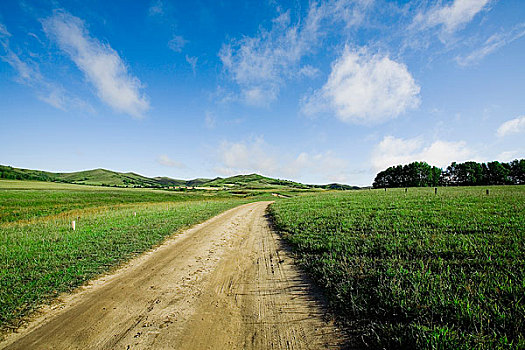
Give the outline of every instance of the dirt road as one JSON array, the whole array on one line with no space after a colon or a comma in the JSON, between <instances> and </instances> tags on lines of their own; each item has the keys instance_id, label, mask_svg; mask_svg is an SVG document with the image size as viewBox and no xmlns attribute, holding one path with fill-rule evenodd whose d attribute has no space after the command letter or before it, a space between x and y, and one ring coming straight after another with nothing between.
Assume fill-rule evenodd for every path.
<instances>
[{"instance_id":1,"label":"dirt road","mask_svg":"<svg viewBox=\"0 0 525 350\"><path fill-rule=\"evenodd\" d=\"M158 248L134 260L114 274L95 281L81 291L66 297L19 333L11 336L0 346L9 349L309 349L340 348L342 338L332 322L328 321L309 286L293 264L277 235L270 228L264 213L269 201L244 205L228 211L169 240Z\"/></svg>"}]
</instances>

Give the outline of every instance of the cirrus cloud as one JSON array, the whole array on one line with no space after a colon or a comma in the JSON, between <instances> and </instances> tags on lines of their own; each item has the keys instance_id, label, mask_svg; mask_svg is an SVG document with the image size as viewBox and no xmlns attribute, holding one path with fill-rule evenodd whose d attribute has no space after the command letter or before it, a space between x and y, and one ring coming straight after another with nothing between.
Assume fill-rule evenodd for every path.
<instances>
[{"instance_id":1,"label":"cirrus cloud","mask_svg":"<svg viewBox=\"0 0 525 350\"><path fill-rule=\"evenodd\" d=\"M492 35L479 47L475 50L469 54L465 56L457 56L456 60L460 66L466 66L481 61L484 57L521 38L525 35L525 21L513 27L510 31L497 33Z\"/></svg>"},{"instance_id":2,"label":"cirrus cloud","mask_svg":"<svg viewBox=\"0 0 525 350\"><path fill-rule=\"evenodd\" d=\"M60 49L65 52L83 73L88 81L92 83L96 90L99 98L105 103L118 112L124 113L140 119L150 107L148 98L140 91L143 86L139 79L130 74L127 66L116 51L107 44L103 43L91 36L82 20L62 10L56 10L51 17L42 20L43 29L50 38L56 41Z\"/></svg>"},{"instance_id":3,"label":"cirrus cloud","mask_svg":"<svg viewBox=\"0 0 525 350\"><path fill-rule=\"evenodd\" d=\"M469 22L490 3L491 0L454 0L450 5L436 5L425 13L421 12L414 18L414 24L426 28L434 27L441 25L445 33L451 34L464 26Z\"/></svg>"},{"instance_id":4,"label":"cirrus cloud","mask_svg":"<svg viewBox=\"0 0 525 350\"><path fill-rule=\"evenodd\" d=\"M66 111L72 108L78 108L92 112L94 111L90 105L81 99L71 94L60 84L51 81L41 73L39 64L31 59L28 53L25 58L19 53L17 53L11 48L9 40L12 36L4 25L0 22L0 60L4 61L10 65L17 73L15 80L19 83L29 86L36 90L38 99L60 110Z\"/></svg>"}]
</instances>

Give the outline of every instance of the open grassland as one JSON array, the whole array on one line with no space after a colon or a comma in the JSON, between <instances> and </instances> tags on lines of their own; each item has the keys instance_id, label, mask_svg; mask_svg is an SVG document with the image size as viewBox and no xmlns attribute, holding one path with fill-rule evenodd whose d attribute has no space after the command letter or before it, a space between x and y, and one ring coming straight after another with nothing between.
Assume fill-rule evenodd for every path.
<instances>
[{"instance_id":1,"label":"open grassland","mask_svg":"<svg viewBox=\"0 0 525 350\"><path fill-rule=\"evenodd\" d=\"M222 191L214 193L207 191L195 191L181 192L147 189L125 189L94 186L63 184L48 182L5 180L0 180L0 225L16 221L33 219L46 216L59 214L70 210L112 206L119 206L137 203L172 202L203 200L208 197L212 199L231 198L232 194Z\"/></svg>"},{"instance_id":2,"label":"open grassland","mask_svg":"<svg viewBox=\"0 0 525 350\"><path fill-rule=\"evenodd\" d=\"M478 349L525 348L525 187L521 186L490 187L489 196L481 187L439 188L437 196L432 188L383 190L367 190L296 197L276 202L270 209L276 226L293 246L303 266L326 291L332 304L357 342L366 344L373 348Z\"/></svg>"},{"instance_id":3,"label":"open grassland","mask_svg":"<svg viewBox=\"0 0 525 350\"><path fill-rule=\"evenodd\" d=\"M15 326L29 313L43 303L52 299L62 292L69 291L95 276L104 272L135 255L149 249L177 231L212 217L223 211L258 198L252 196L248 199L235 197L227 194L216 194L212 196L208 193L178 194L169 192L146 190L118 190L96 187L52 184L11 182L6 184L3 180L0 184L0 208L2 215L0 225L0 327ZM71 230L71 220L76 220L76 231Z\"/></svg>"}]
</instances>

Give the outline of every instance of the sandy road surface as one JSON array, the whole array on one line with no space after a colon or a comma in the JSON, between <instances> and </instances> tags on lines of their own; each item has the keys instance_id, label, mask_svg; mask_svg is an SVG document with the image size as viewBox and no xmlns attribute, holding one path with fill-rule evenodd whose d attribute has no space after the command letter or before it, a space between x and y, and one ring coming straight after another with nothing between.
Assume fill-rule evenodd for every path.
<instances>
[{"instance_id":1,"label":"sandy road surface","mask_svg":"<svg viewBox=\"0 0 525 350\"><path fill-rule=\"evenodd\" d=\"M264 215L269 202L257 202L234 208L169 240L159 248L136 259L113 275L102 278L74 295L66 297L19 333L9 337L0 346L9 349L310 349L339 348L342 338L333 324L326 319L310 288L293 264L276 234L272 232Z\"/></svg>"}]
</instances>

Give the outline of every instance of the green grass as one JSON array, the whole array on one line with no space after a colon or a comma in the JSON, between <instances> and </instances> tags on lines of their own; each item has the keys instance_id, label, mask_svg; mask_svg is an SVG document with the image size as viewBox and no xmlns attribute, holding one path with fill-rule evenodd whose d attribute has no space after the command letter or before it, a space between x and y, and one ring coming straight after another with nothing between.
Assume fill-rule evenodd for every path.
<instances>
[{"instance_id":1,"label":"green grass","mask_svg":"<svg viewBox=\"0 0 525 350\"><path fill-rule=\"evenodd\" d=\"M391 190L367 190L296 197L280 201L272 205L270 211L277 227L293 246L302 265L325 290L346 328L358 344L378 348L467 349L490 349L525 348L525 186L506 186L502 187L490 187L490 195L485 195L485 188L439 188L437 196L431 188Z\"/></svg>"},{"instance_id":2,"label":"green grass","mask_svg":"<svg viewBox=\"0 0 525 350\"><path fill-rule=\"evenodd\" d=\"M119 190L95 187L47 183L29 183L0 181L0 209L2 213L0 227L0 327L15 326L29 313L63 292L68 291L161 242L167 237L182 229L212 217L223 211L247 202L259 199L259 197L240 198L224 193L220 194L207 192L190 194L147 190L123 189ZM71 231L70 224L72 219L76 220L76 231Z\"/></svg>"},{"instance_id":3,"label":"green grass","mask_svg":"<svg viewBox=\"0 0 525 350\"><path fill-rule=\"evenodd\" d=\"M105 206L116 206L137 203L188 201L201 200L205 198L215 199L232 197L227 192L181 192L146 189L126 189L54 183L48 182L0 180L0 224L21 220L27 220L61 213L76 209L81 209Z\"/></svg>"}]
</instances>

